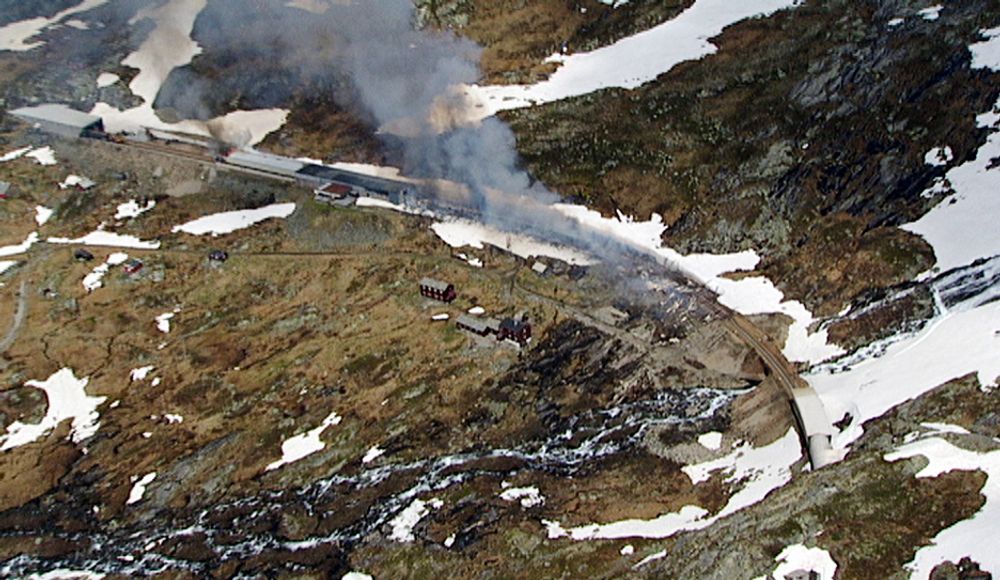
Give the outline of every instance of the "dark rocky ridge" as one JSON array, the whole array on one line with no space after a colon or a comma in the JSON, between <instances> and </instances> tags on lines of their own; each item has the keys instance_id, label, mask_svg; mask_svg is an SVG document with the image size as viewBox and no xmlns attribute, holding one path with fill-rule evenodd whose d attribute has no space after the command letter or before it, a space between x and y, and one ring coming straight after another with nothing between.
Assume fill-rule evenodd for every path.
<instances>
[{"instance_id":1,"label":"dark rocky ridge","mask_svg":"<svg viewBox=\"0 0 1000 580\"><path fill-rule=\"evenodd\" d=\"M659 212L670 226L664 240L680 250L722 252L753 248L767 256L762 268L795 298L803 299L822 314L835 313L845 301L866 290L907 280L930 264L931 251L921 240L892 227L913 220L939 201L918 195L947 169L925 165L924 154L933 147L949 145L958 164L972 156L986 135L975 124L975 115L991 108L1000 90L992 72L971 69L967 46L979 39L979 30L994 26L1000 18L998 4L986 0L946 6L937 21L927 21L914 14L924 6L914 2L869 0L862 2L812 2L770 17L736 24L716 39L720 52L697 62L688 62L635 91L611 90L534 108L503 113L517 133L519 150L531 171L555 190L609 213L617 209L641 218ZM902 25L890 29L889 19L907 16Z\"/></svg>"}]
</instances>

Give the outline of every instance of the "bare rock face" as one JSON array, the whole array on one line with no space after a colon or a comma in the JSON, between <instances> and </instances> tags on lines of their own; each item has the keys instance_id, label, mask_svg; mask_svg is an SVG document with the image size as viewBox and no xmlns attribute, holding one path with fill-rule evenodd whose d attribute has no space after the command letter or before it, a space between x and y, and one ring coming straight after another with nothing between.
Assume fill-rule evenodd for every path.
<instances>
[{"instance_id":1,"label":"bare rock face","mask_svg":"<svg viewBox=\"0 0 1000 580\"><path fill-rule=\"evenodd\" d=\"M979 564L973 561L968 557L964 557L956 564L950 561L941 564L933 569L930 576L930 580L992 580L993 577L991 573L981 570Z\"/></svg>"}]
</instances>

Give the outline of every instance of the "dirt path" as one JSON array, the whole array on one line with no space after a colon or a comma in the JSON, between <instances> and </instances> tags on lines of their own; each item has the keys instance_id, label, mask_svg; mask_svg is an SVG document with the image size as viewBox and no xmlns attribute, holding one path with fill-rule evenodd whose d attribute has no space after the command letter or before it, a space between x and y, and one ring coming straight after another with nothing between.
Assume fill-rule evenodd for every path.
<instances>
[{"instance_id":1,"label":"dirt path","mask_svg":"<svg viewBox=\"0 0 1000 580\"><path fill-rule=\"evenodd\" d=\"M10 328L4 338L0 342L0 353L5 352L12 346L16 339L19 331L27 316L28 308L28 295L30 290L27 279L21 281L18 293L18 300L15 314Z\"/></svg>"}]
</instances>

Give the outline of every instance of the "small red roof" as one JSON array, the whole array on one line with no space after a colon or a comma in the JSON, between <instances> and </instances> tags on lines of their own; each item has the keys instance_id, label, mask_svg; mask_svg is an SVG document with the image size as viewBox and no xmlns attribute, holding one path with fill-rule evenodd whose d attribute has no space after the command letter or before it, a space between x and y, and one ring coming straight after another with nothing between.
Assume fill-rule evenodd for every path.
<instances>
[{"instance_id":1,"label":"small red roof","mask_svg":"<svg viewBox=\"0 0 1000 580\"><path fill-rule=\"evenodd\" d=\"M351 188L348 186L336 183L329 183L320 189L324 193L335 195L346 195L351 192Z\"/></svg>"}]
</instances>

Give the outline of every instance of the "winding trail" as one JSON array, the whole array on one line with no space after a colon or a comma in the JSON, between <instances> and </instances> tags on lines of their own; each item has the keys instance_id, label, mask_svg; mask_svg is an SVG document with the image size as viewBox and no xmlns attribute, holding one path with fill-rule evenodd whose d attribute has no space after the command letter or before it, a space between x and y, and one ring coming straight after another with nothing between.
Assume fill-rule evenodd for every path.
<instances>
[{"instance_id":1,"label":"winding trail","mask_svg":"<svg viewBox=\"0 0 1000 580\"><path fill-rule=\"evenodd\" d=\"M30 287L27 278L21 281L18 293L18 300L16 309L11 326L4 338L0 342L0 353L6 352L13 344L16 340L19 332L27 316L28 310L28 296L30 291Z\"/></svg>"}]
</instances>

